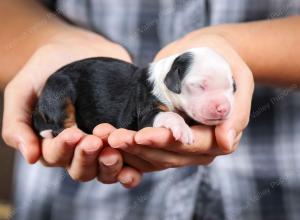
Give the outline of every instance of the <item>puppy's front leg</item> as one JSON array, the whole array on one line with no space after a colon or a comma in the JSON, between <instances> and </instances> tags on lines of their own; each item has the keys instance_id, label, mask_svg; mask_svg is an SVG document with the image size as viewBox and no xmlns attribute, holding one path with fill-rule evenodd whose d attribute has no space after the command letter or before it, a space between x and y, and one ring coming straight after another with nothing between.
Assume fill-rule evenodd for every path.
<instances>
[{"instance_id":1,"label":"puppy's front leg","mask_svg":"<svg viewBox=\"0 0 300 220\"><path fill-rule=\"evenodd\" d=\"M172 132L175 139L183 143L184 144L192 144L194 141L194 137L191 129L186 123L182 117L178 114L173 112L160 112L155 116L153 124L153 127L162 127L169 128Z\"/></svg>"}]
</instances>

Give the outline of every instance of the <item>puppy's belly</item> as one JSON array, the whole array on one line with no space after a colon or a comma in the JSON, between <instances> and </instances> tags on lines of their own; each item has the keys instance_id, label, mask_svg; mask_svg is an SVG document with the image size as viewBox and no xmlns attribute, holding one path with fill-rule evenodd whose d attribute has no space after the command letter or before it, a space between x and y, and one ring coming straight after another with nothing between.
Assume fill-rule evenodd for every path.
<instances>
[{"instance_id":1,"label":"puppy's belly","mask_svg":"<svg viewBox=\"0 0 300 220\"><path fill-rule=\"evenodd\" d=\"M92 133L93 129L98 125L102 123L108 123L112 125L117 128L124 128L133 130L137 130L137 123L133 113L129 111L124 111L124 109L118 108L113 108L114 103L110 103L107 107L96 105L90 105L85 108L81 105L76 106L76 123L78 127L82 130L87 133Z\"/></svg>"}]
</instances>

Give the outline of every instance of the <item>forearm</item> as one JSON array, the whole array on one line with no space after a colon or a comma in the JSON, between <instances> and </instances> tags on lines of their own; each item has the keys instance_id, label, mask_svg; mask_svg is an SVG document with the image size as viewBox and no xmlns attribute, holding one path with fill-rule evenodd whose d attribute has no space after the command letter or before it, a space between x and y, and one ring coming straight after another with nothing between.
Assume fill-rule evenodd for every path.
<instances>
[{"instance_id":1,"label":"forearm","mask_svg":"<svg viewBox=\"0 0 300 220\"><path fill-rule=\"evenodd\" d=\"M24 64L38 47L45 43L48 39L54 36L58 32L62 32L70 26L63 21L46 9L39 3L33 0L12 0L8 1L0 1L0 10L2 18L0 21L1 30L0 37L1 48L0 59L1 72L0 77L0 87L2 88L16 73Z\"/></svg>"},{"instance_id":2,"label":"forearm","mask_svg":"<svg viewBox=\"0 0 300 220\"><path fill-rule=\"evenodd\" d=\"M215 33L224 37L240 55L250 67L253 73L256 82L286 86L293 84L300 84L300 16L281 19L261 21L237 24L224 25L209 27L195 32L195 34L200 34Z\"/></svg>"}]
</instances>

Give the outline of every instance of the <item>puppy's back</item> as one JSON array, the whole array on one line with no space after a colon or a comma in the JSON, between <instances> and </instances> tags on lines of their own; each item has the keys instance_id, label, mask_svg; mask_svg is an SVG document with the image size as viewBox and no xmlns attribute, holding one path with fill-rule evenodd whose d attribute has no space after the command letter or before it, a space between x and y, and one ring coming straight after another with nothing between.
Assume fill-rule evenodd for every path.
<instances>
[{"instance_id":1,"label":"puppy's back","mask_svg":"<svg viewBox=\"0 0 300 220\"><path fill-rule=\"evenodd\" d=\"M45 85L34 111L33 118L33 123L36 130L40 132L46 129L51 130L55 136L64 129L71 126L76 123L79 128L88 133L91 133L93 128L98 124L104 122L110 123L117 127L126 127L131 128L134 120L135 108L134 96L136 87L136 81L133 76L137 69L134 65L123 61L110 58L102 58L91 58L74 62L63 67L50 76Z\"/></svg>"}]
</instances>

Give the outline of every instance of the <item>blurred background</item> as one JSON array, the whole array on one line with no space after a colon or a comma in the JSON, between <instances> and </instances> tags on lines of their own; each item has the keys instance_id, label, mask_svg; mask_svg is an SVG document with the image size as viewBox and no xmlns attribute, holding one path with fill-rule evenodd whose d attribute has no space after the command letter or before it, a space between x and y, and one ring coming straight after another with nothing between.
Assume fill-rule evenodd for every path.
<instances>
[{"instance_id":1,"label":"blurred background","mask_svg":"<svg viewBox=\"0 0 300 220\"><path fill-rule=\"evenodd\" d=\"M14 150L6 146L3 141L1 136L0 141L0 145L1 143L0 150L0 220L8 220L9 218L11 206L12 196L12 189L13 185L12 183L13 173L14 151ZM2 125L3 103L3 91L1 91L0 104L0 109L1 107L0 114L0 130L2 130Z\"/></svg>"}]
</instances>

